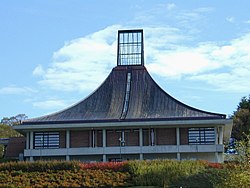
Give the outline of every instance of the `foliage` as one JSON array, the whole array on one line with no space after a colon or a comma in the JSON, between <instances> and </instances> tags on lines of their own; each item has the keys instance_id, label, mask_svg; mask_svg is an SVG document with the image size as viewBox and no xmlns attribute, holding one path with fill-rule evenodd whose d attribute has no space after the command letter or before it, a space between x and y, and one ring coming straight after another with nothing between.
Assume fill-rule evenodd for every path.
<instances>
[{"instance_id":1,"label":"foliage","mask_svg":"<svg viewBox=\"0 0 250 188\"><path fill-rule=\"evenodd\" d=\"M0 138L4 138L15 137L23 136L12 128L12 127L5 124L0 124Z\"/></svg>"},{"instance_id":2,"label":"foliage","mask_svg":"<svg viewBox=\"0 0 250 188\"><path fill-rule=\"evenodd\" d=\"M4 138L15 137L23 136L21 134L14 130L11 126L5 124L1 124L0 122L0 138ZM3 154L3 145L0 145L0 158L2 158Z\"/></svg>"},{"instance_id":3,"label":"foliage","mask_svg":"<svg viewBox=\"0 0 250 188\"><path fill-rule=\"evenodd\" d=\"M87 170L72 171L72 170L49 171L43 172L33 172L11 171L12 172L6 171L0 173L0 185L3 187L118 187L130 185L126 182L130 177L128 173L122 172L115 172L107 170L91 170L87 169Z\"/></svg>"},{"instance_id":4,"label":"foliage","mask_svg":"<svg viewBox=\"0 0 250 188\"><path fill-rule=\"evenodd\" d=\"M18 162L12 162L4 163L0 164L0 171L13 171L32 172L44 172L49 171L68 170L78 170L80 169L79 162L73 161L67 162L69 161L43 161L29 162L22 161Z\"/></svg>"},{"instance_id":5,"label":"foliage","mask_svg":"<svg viewBox=\"0 0 250 188\"><path fill-rule=\"evenodd\" d=\"M105 162L95 162L93 163L81 163L79 164L80 168L84 170L84 169L88 169L97 170L97 169L104 170L121 171L121 172L123 171L127 171L128 167L128 162L107 162L109 163Z\"/></svg>"},{"instance_id":6,"label":"foliage","mask_svg":"<svg viewBox=\"0 0 250 188\"><path fill-rule=\"evenodd\" d=\"M5 164L0 164L0 185L3 187L114 187L143 186L176 187L200 187L207 188L214 187L218 188L223 187L250 187L250 164L234 163L223 164L207 162L208 161L187 161L165 160L154 160L152 161L132 161L113 163L104 162L96 163L83 163L75 161L68 162L58 161L15 162L9 162Z\"/></svg>"},{"instance_id":7,"label":"foliage","mask_svg":"<svg viewBox=\"0 0 250 188\"><path fill-rule=\"evenodd\" d=\"M242 98L238 106L237 107L238 111L240 109L246 109L250 110L250 96L249 94L248 98L245 96Z\"/></svg>"},{"instance_id":8,"label":"foliage","mask_svg":"<svg viewBox=\"0 0 250 188\"><path fill-rule=\"evenodd\" d=\"M243 97L240 102L237 108L237 109L236 113L235 111L233 117L234 123L232 133L232 137L239 141L245 139L245 138L243 133L248 134L250 133L250 94L249 97Z\"/></svg>"},{"instance_id":9,"label":"foliage","mask_svg":"<svg viewBox=\"0 0 250 188\"><path fill-rule=\"evenodd\" d=\"M133 175L133 181L136 185L153 186L163 186L167 185L172 184L182 178L188 176L199 173L204 171L206 167L205 163L200 161L199 162L195 161L185 161L165 160L155 160L151 161L133 161L129 162L130 171Z\"/></svg>"},{"instance_id":10,"label":"foliage","mask_svg":"<svg viewBox=\"0 0 250 188\"><path fill-rule=\"evenodd\" d=\"M248 134L243 133L244 137L244 139L240 141L237 142L236 149L238 152L238 161L242 163L249 163L250 165L250 133Z\"/></svg>"},{"instance_id":11,"label":"foliage","mask_svg":"<svg viewBox=\"0 0 250 188\"><path fill-rule=\"evenodd\" d=\"M232 168L231 169L229 165L226 169L227 170L226 175L227 176L224 176L222 180L218 182L217 183L215 187L218 188L224 187L231 188L236 188L240 187L242 188L246 188L250 187L250 169L248 164L241 166L243 165L234 165L236 164L232 165L235 166Z\"/></svg>"},{"instance_id":12,"label":"foliage","mask_svg":"<svg viewBox=\"0 0 250 188\"><path fill-rule=\"evenodd\" d=\"M10 117L11 118L7 117L2 118L1 123L4 124L11 126L20 124L22 121L28 118L29 117L24 114L18 114L18 115Z\"/></svg>"}]
</instances>

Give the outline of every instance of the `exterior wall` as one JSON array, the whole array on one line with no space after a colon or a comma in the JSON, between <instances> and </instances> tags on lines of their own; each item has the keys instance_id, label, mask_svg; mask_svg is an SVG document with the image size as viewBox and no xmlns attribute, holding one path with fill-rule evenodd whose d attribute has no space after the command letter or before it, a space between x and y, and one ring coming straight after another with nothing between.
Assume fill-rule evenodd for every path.
<instances>
[{"instance_id":1,"label":"exterior wall","mask_svg":"<svg viewBox=\"0 0 250 188\"><path fill-rule=\"evenodd\" d=\"M126 129L124 130L107 130L107 147L120 146L121 142L118 140L122 138L122 134L124 134L124 142L123 146L139 146L139 129ZM125 133L122 133L123 132Z\"/></svg>"},{"instance_id":2,"label":"exterior wall","mask_svg":"<svg viewBox=\"0 0 250 188\"><path fill-rule=\"evenodd\" d=\"M180 128L180 144L183 145L187 145L188 143L188 128Z\"/></svg>"},{"instance_id":3,"label":"exterior wall","mask_svg":"<svg viewBox=\"0 0 250 188\"><path fill-rule=\"evenodd\" d=\"M48 156L44 157L43 155L43 157L39 156L38 157L34 157L33 159L34 161L41 160L49 160L47 161L53 160L57 160L61 161L65 160L65 157L63 156Z\"/></svg>"},{"instance_id":4,"label":"exterior wall","mask_svg":"<svg viewBox=\"0 0 250 188\"><path fill-rule=\"evenodd\" d=\"M181 156L181 160L207 160L211 162L223 162L219 160L218 159L216 155L216 153L211 153L207 152L205 153L182 153Z\"/></svg>"},{"instance_id":5,"label":"exterior wall","mask_svg":"<svg viewBox=\"0 0 250 188\"><path fill-rule=\"evenodd\" d=\"M89 133L89 143L90 143L89 147L101 147L103 146L102 141L102 130L90 130Z\"/></svg>"},{"instance_id":6,"label":"exterior wall","mask_svg":"<svg viewBox=\"0 0 250 188\"><path fill-rule=\"evenodd\" d=\"M54 158L71 160L92 161L99 161L120 160L121 158L124 160L141 159L171 159L184 160L189 159L193 160L200 159L208 160L214 162L223 162L222 152L223 154L223 144L219 143L202 145L188 145L188 128L159 128L123 129L101 129L79 130L59 131L59 148L43 149L34 149L31 146L24 151L24 157L29 157L30 160L34 160L42 158ZM33 132L30 132L28 137L30 145L32 145L34 136ZM121 146L120 138L124 137L125 144ZM221 133L216 135L221 137Z\"/></svg>"},{"instance_id":7,"label":"exterior wall","mask_svg":"<svg viewBox=\"0 0 250 188\"><path fill-rule=\"evenodd\" d=\"M66 131L60 131L59 134L59 148L66 148Z\"/></svg>"},{"instance_id":8,"label":"exterior wall","mask_svg":"<svg viewBox=\"0 0 250 188\"><path fill-rule=\"evenodd\" d=\"M11 137L9 140L9 141L7 145L4 158L9 159L17 159L19 158L19 154L23 153L25 146L26 141L25 137Z\"/></svg>"},{"instance_id":9,"label":"exterior wall","mask_svg":"<svg viewBox=\"0 0 250 188\"><path fill-rule=\"evenodd\" d=\"M102 155L75 155L77 156L72 156L71 155L70 160L74 160L86 162L101 162L102 160Z\"/></svg>"},{"instance_id":10,"label":"exterior wall","mask_svg":"<svg viewBox=\"0 0 250 188\"><path fill-rule=\"evenodd\" d=\"M116 132L116 130L107 130L107 131L106 135L107 133L106 139L107 137L106 144L107 142L107 147L119 146L120 145L119 140L120 136L121 138L121 134L120 132Z\"/></svg>"},{"instance_id":11,"label":"exterior wall","mask_svg":"<svg viewBox=\"0 0 250 188\"><path fill-rule=\"evenodd\" d=\"M149 146L150 144L150 129L143 129L143 146Z\"/></svg>"},{"instance_id":12,"label":"exterior wall","mask_svg":"<svg viewBox=\"0 0 250 188\"><path fill-rule=\"evenodd\" d=\"M119 155L114 155L110 154L112 155L107 155L107 161L112 162L110 161L114 162L122 160L139 160L140 158L139 154L122 154L121 156Z\"/></svg>"},{"instance_id":13,"label":"exterior wall","mask_svg":"<svg viewBox=\"0 0 250 188\"><path fill-rule=\"evenodd\" d=\"M150 159L148 160L159 159L176 159L176 153L169 153L171 154L163 153L159 153L155 154L145 154L143 155L144 159Z\"/></svg>"},{"instance_id":14,"label":"exterior wall","mask_svg":"<svg viewBox=\"0 0 250 188\"><path fill-rule=\"evenodd\" d=\"M103 142L102 130L98 130L97 133L97 139L96 144L97 142L97 147L103 147L103 143L102 140Z\"/></svg>"},{"instance_id":15,"label":"exterior wall","mask_svg":"<svg viewBox=\"0 0 250 188\"><path fill-rule=\"evenodd\" d=\"M156 129L156 145L176 145L176 129L174 128L159 128L161 129Z\"/></svg>"},{"instance_id":16,"label":"exterior wall","mask_svg":"<svg viewBox=\"0 0 250 188\"><path fill-rule=\"evenodd\" d=\"M75 131L70 131L70 147L72 148L85 147L89 147L90 145L90 131L79 131L79 130L77 131L73 130Z\"/></svg>"},{"instance_id":17,"label":"exterior wall","mask_svg":"<svg viewBox=\"0 0 250 188\"><path fill-rule=\"evenodd\" d=\"M139 130L137 129L133 129L125 131L125 145L128 146L139 146Z\"/></svg>"}]
</instances>

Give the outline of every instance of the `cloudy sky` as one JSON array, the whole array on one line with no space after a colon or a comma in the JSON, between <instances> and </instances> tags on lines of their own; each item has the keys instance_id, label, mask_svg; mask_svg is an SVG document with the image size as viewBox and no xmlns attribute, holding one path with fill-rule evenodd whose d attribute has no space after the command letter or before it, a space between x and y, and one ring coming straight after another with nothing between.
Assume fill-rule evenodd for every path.
<instances>
[{"instance_id":1,"label":"cloudy sky","mask_svg":"<svg viewBox=\"0 0 250 188\"><path fill-rule=\"evenodd\" d=\"M242 97L250 95L250 16L249 12L250 2L246 0L241 0L240 3L232 0L213 0L207 1L183 0L169 1L129 0L125 1L115 0L100 1L96 0L46 0L40 1L36 0L28 1L11 0L0 2L0 62L1 68L0 91L0 118L13 116L22 113L26 114L29 118L40 116L63 109L86 97L98 87L108 75L116 63L117 31L121 29L143 29L145 45L145 65L153 78L164 90L175 98L193 107L208 111L223 113L229 115L233 113Z\"/></svg>"}]
</instances>

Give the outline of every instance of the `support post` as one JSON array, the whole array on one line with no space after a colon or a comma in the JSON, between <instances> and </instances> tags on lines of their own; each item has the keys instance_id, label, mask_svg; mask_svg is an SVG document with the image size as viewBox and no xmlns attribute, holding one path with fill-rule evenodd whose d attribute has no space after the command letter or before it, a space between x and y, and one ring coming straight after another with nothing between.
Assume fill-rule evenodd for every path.
<instances>
[{"instance_id":1,"label":"support post","mask_svg":"<svg viewBox=\"0 0 250 188\"><path fill-rule=\"evenodd\" d=\"M143 143L143 131L141 127L139 130L139 139L140 153L140 160L143 160L143 155L142 151Z\"/></svg>"},{"instance_id":2,"label":"support post","mask_svg":"<svg viewBox=\"0 0 250 188\"><path fill-rule=\"evenodd\" d=\"M103 162L106 162L107 161L106 154L103 154Z\"/></svg>"},{"instance_id":3,"label":"support post","mask_svg":"<svg viewBox=\"0 0 250 188\"><path fill-rule=\"evenodd\" d=\"M70 148L70 130L66 130L66 148Z\"/></svg>"},{"instance_id":4,"label":"support post","mask_svg":"<svg viewBox=\"0 0 250 188\"><path fill-rule=\"evenodd\" d=\"M181 160L181 156L179 151L180 141L180 129L178 126L176 129L176 140L177 152L176 156L177 160Z\"/></svg>"},{"instance_id":5,"label":"support post","mask_svg":"<svg viewBox=\"0 0 250 188\"><path fill-rule=\"evenodd\" d=\"M143 160L143 153L140 153L140 160Z\"/></svg>"},{"instance_id":6,"label":"support post","mask_svg":"<svg viewBox=\"0 0 250 188\"><path fill-rule=\"evenodd\" d=\"M143 132L141 127L139 130L139 146L142 147L143 145Z\"/></svg>"},{"instance_id":7,"label":"support post","mask_svg":"<svg viewBox=\"0 0 250 188\"><path fill-rule=\"evenodd\" d=\"M70 157L68 153L68 149L70 148L70 130L66 130L66 146L67 152L66 157L66 161L69 161L70 159Z\"/></svg>"},{"instance_id":8,"label":"support post","mask_svg":"<svg viewBox=\"0 0 250 188\"><path fill-rule=\"evenodd\" d=\"M30 133L28 131L26 134L26 149L29 149L30 139Z\"/></svg>"},{"instance_id":9,"label":"support post","mask_svg":"<svg viewBox=\"0 0 250 188\"><path fill-rule=\"evenodd\" d=\"M102 142L103 147L106 147L106 129L104 129L102 130L103 138L103 144Z\"/></svg>"},{"instance_id":10,"label":"support post","mask_svg":"<svg viewBox=\"0 0 250 188\"><path fill-rule=\"evenodd\" d=\"M34 136L33 131L30 131L30 149L35 149L33 148L33 144Z\"/></svg>"},{"instance_id":11,"label":"support post","mask_svg":"<svg viewBox=\"0 0 250 188\"><path fill-rule=\"evenodd\" d=\"M219 127L219 144L223 144L223 127Z\"/></svg>"},{"instance_id":12,"label":"support post","mask_svg":"<svg viewBox=\"0 0 250 188\"><path fill-rule=\"evenodd\" d=\"M34 138L33 131L30 131L30 140L29 138L30 144L30 150L34 149L33 148L33 142ZM33 156L31 155L29 160L32 161L34 161ZM32 152L31 151L31 153L32 153Z\"/></svg>"},{"instance_id":13,"label":"support post","mask_svg":"<svg viewBox=\"0 0 250 188\"><path fill-rule=\"evenodd\" d=\"M106 129L102 129L102 139L103 153L103 162L106 162L107 161L107 157L105 149L106 147Z\"/></svg>"}]
</instances>

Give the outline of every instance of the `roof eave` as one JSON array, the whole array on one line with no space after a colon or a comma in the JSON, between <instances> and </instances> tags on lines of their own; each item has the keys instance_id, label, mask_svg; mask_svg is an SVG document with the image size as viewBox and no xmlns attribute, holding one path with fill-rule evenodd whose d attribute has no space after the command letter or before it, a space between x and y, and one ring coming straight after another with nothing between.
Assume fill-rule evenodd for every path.
<instances>
[{"instance_id":1,"label":"roof eave","mask_svg":"<svg viewBox=\"0 0 250 188\"><path fill-rule=\"evenodd\" d=\"M135 121L131 122L131 121L109 122L99 122L77 123L55 124L52 125L48 123L33 125L35 124L25 125L21 125L13 126L13 128L19 132L24 132L32 130L34 131L39 130L57 130L85 128L112 128L117 127L115 128L124 127L131 127L129 128L136 127L153 127L168 126L179 127L202 126L210 126L212 125L217 126L221 126L232 125L233 121L232 119L204 119L202 120L182 120L160 121Z\"/></svg>"}]
</instances>

